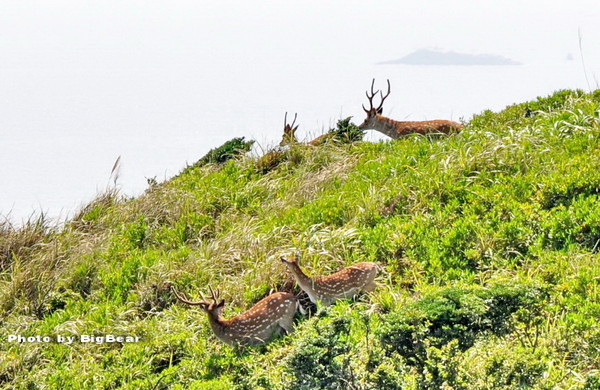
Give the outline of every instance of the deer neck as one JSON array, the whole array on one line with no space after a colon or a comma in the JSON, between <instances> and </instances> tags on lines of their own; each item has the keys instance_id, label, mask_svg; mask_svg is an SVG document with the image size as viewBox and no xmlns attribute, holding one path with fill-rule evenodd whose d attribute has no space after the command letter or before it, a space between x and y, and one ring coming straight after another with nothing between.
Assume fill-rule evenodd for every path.
<instances>
[{"instance_id":1,"label":"deer neck","mask_svg":"<svg viewBox=\"0 0 600 390\"><path fill-rule=\"evenodd\" d=\"M378 114L373 117L369 118L367 122L362 126L361 126L363 130L370 129L378 131L392 138L397 138L399 133L398 129L402 122L396 121L383 116Z\"/></svg>"},{"instance_id":2,"label":"deer neck","mask_svg":"<svg viewBox=\"0 0 600 390\"><path fill-rule=\"evenodd\" d=\"M316 302L317 298L317 294L314 287L314 280L305 274L298 264L292 264L291 271L298 284L301 288L303 290L307 293L313 302Z\"/></svg>"},{"instance_id":3,"label":"deer neck","mask_svg":"<svg viewBox=\"0 0 600 390\"><path fill-rule=\"evenodd\" d=\"M280 142L280 146L285 146L294 144L298 143L296 136L293 134L284 134L282 141Z\"/></svg>"},{"instance_id":4,"label":"deer neck","mask_svg":"<svg viewBox=\"0 0 600 390\"><path fill-rule=\"evenodd\" d=\"M227 331L227 321L224 320L219 316L209 312L208 317L210 326L214 333L216 337L226 342L230 341L228 340L226 329Z\"/></svg>"},{"instance_id":5,"label":"deer neck","mask_svg":"<svg viewBox=\"0 0 600 390\"><path fill-rule=\"evenodd\" d=\"M413 131L403 131L406 126L409 122L396 121L392 119L386 117L378 114L373 117L367 120L365 124L361 126L363 130L376 130L386 135L391 138L398 138L399 135L402 135L407 133L411 133Z\"/></svg>"}]
</instances>

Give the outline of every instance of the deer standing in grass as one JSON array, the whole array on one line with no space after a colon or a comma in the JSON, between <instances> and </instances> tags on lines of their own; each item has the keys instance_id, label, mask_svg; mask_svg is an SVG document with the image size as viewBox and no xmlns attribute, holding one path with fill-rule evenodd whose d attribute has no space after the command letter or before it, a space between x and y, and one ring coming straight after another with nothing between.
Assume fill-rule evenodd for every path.
<instances>
[{"instance_id":1,"label":"deer standing in grass","mask_svg":"<svg viewBox=\"0 0 600 390\"><path fill-rule=\"evenodd\" d=\"M297 113L295 113L294 119L291 125L287 123L287 111L284 118L284 132L282 140L280 143L280 146L284 146L298 143L297 137L296 137L295 133L299 125L294 126L297 117ZM317 145L321 144L325 142L330 138L329 134L324 134L308 142L307 144L312 145Z\"/></svg>"},{"instance_id":2,"label":"deer standing in grass","mask_svg":"<svg viewBox=\"0 0 600 390\"><path fill-rule=\"evenodd\" d=\"M204 300L196 302L189 301L186 297L178 293L172 284L171 289L180 301L189 305L196 305L206 312L212 329L216 337L227 344L243 346L263 344L283 330L288 333L294 332L293 320L298 307L298 301L293 294L282 292L273 293L256 303L251 309L228 320L221 317L225 302L210 287L212 302Z\"/></svg>"},{"instance_id":3,"label":"deer standing in grass","mask_svg":"<svg viewBox=\"0 0 600 390\"><path fill-rule=\"evenodd\" d=\"M313 303L319 301L325 305L331 305L338 299L352 297L362 291L367 292L371 291L376 287L375 278L377 274L377 267L376 263L366 262L357 263L328 276L312 278L305 274L299 265L297 256L289 258L289 259L282 255L281 260L287 267L302 290L306 292Z\"/></svg>"},{"instance_id":4,"label":"deer standing in grass","mask_svg":"<svg viewBox=\"0 0 600 390\"><path fill-rule=\"evenodd\" d=\"M382 91L373 91L375 79L373 79L371 87L371 94L367 90L366 95L370 105L369 109L362 106L367 115L366 119L358 128L365 130L369 129L376 130L394 139L400 138L408 134L415 133L421 134L440 133L448 134L452 131L458 131L464 127L462 124L453 121L445 120L411 121L398 121L382 116L382 107L385 100L389 95L391 91L389 79L387 80L388 90L386 95L384 96ZM375 108L373 104L373 99L379 92L381 99L380 105Z\"/></svg>"}]
</instances>

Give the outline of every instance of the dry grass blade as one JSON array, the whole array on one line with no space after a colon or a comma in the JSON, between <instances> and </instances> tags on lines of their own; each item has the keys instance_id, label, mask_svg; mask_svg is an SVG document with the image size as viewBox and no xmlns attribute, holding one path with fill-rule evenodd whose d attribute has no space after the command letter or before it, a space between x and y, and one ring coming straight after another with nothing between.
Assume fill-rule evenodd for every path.
<instances>
[{"instance_id":1,"label":"dry grass blade","mask_svg":"<svg viewBox=\"0 0 600 390\"><path fill-rule=\"evenodd\" d=\"M16 258L20 258L22 261L27 262L28 257L35 248L43 242L50 229L49 222L43 213L38 218L28 220L22 227L17 227L12 223L6 219L0 223L0 271L8 269Z\"/></svg>"}]
</instances>

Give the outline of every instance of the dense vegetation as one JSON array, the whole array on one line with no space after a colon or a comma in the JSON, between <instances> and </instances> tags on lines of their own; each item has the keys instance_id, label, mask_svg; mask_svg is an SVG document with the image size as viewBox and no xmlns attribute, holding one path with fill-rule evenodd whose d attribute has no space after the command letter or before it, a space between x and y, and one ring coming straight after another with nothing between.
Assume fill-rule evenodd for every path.
<instances>
[{"instance_id":1,"label":"dense vegetation","mask_svg":"<svg viewBox=\"0 0 600 390\"><path fill-rule=\"evenodd\" d=\"M239 138L234 138L228 141L219 147L211 149L208 153L197 161L194 165L200 167L201 167L210 163L217 164L221 164L249 151L254 143L254 141L245 141L245 137L237 137Z\"/></svg>"},{"instance_id":2,"label":"dense vegetation","mask_svg":"<svg viewBox=\"0 0 600 390\"><path fill-rule=\"evenodd\" d=\"M282 152L270 170L257 167L258 159L246 156L194 165L169 181L153 185L139 198L129 199L109 190L61 227L53 227L41 217L17 228L4 221L0 226L0 387L8 389L471 389L598 389L600 380L600 90L590 95L579 91L561 91L547 97L474 116L461 133L446 137L411 136L397 141L374 143L327 143L317 146L297 144ZM295 333L260 347L234 349L214 339L203 312L177 304L164 283L171 280L191 297L211 285L220 288L227 299L226 317L244 310L271 291L289 285L279 255L300 251L307 272L321 275L357 261L379 261L384 271L374 294L340 302L309 317L298 316ZM140 335L142 343L8 343L9 335L48 336L86 335Z\"/></svg>"}]
</instances>

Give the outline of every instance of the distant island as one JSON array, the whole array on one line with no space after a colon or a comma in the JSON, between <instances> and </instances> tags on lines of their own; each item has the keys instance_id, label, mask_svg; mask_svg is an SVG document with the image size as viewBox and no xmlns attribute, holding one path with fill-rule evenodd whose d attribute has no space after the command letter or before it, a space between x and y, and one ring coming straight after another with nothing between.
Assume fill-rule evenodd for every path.
<instances>
[{"instance_id":1,"label":"distant island","mask_svg":"<svg viewBox=\"0 0 600 390\"><path fill-rule=\"evenodd\" d=\"M377 64L397 64L420 65L508 65L521 65L521 63L505 57L488 54L468 54L451 51L442 51L426 49L419 49L399 59L380 62Z\"/></svg>"}]
</instances>

